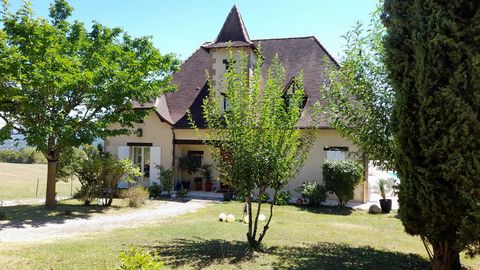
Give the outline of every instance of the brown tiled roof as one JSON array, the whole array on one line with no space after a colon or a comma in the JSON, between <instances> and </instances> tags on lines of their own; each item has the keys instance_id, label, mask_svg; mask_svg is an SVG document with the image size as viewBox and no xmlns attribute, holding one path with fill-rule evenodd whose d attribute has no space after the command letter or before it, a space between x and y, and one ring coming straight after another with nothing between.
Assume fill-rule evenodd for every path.
<instances>
[{"instance_id":1,"label":"brown tiled roof","mask_svg":"<svg viewBox=\"0 0 480 270\"><path fill-rule=\"evenodd\" d=\"M200 48L195 52L181 65L181 70L173 75L173 83L178 86L174 93L166 93L165 98L167 110L158 108L157 110L163 118L170 119L172 124L177 123L186 113L204 87L207 81L206 76L206 71L211 69L210 57L205 48ZM160 102L156 105L162 105Z\"/></svg>"},{"instance_id":2,"label":"brown tiled roof","mask_svg":"<svg viewBox=\"0 0 480 270\"><path fill-rule=\"evenodd\" d=\"M277 53L285 68L287 77L286 84L303 69L305 91L308 98L306 105L307 109L319 100L320 92L320 88L324 80L325 59L329 60L336 64L335 60L325 49L313 35L308 37L290 38L266 39L256 40L252 41L256 47L260 47L264 57L264 72L270 65L274 57ZM159 114L164 118L172 121L173 126L181 128L190 126L186 118L186 111L190 109L199 127L204 125L202 117L201 102L208 92L208 86L205 71L211 68L209 61L210 56L205 48L199 48L182 66L181 70L174 75L173 81L178 87L176 93L166 93L165 99L168 110L159 107L165 104L162 102L157 102L158 110ZM299 127L307 127L310 120L310 115L305 112L299 122ZM320 124L319 128L329 128L328 124L325 121Z\"/></svg>"}]
</instances>

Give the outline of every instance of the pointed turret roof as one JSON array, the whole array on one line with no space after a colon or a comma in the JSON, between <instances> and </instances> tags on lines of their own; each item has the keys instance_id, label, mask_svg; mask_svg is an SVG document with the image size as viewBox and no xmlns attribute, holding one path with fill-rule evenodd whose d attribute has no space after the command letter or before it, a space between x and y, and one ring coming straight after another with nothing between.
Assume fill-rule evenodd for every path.
<instances>
[{"instance_id":1,"label":"pointed turret roof","mask_svg":"<svg viewBox=\"0 0 480 270\"><path fill-rule=\"evenodd\" d=\"M209 48L226 47L229 45L233 47L253 46L254 43L250 40L248 33L242 18L235 4L228 15L215 41L207 44L202 47Z\"/></svg>"}]
</instances>

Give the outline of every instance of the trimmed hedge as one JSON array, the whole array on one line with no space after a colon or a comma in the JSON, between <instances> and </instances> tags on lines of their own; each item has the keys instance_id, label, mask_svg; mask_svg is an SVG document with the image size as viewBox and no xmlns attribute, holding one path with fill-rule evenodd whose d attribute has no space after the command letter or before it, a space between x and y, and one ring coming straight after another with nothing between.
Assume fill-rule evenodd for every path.
<instances>
[{"instance_id":1,"label":"trimmed hedge","mask_svg":"<svg viewBox=\"0 0 480 270\"><path fill-rule=\"evenodd\" d=\"M346 205L348 201L354 198L354 190L357 185L361 182L362 178L363 167L359 163L349 160L343 161L326 161L323 165L323 177L326 189L330 192L335 193L338 199L339 205L344 206Z\"/></svg>"}]
</instances>

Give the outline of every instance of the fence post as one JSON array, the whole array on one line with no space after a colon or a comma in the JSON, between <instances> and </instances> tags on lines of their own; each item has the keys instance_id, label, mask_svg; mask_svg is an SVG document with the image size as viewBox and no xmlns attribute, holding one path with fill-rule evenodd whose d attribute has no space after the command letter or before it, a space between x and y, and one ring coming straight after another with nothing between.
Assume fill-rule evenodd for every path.
<instances>
[{"instance_id":1,"label":"fence post","mask_svg":"<svg viewBox=\"0 0 480 270\"><path fill-rule=\"evenodd\" d=\"M39 178L37 178L36 189L36 199L38 196L38 192L39 182Z\"/></svg>"},{"instance_id":2,"label":"fence post","mask_svg":"<svg viewBox=\"0 0 480 270\"><path fill-rule=\"evenodd\" d=\"M73 196L73 175L71 178L71 196Z\"/></svg>"}]
</instances>

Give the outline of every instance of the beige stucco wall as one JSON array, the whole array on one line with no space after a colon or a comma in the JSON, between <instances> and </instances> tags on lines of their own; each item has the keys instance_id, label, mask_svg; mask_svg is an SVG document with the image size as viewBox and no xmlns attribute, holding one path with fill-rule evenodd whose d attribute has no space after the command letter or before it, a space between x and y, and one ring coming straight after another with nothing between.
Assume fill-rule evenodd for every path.
<instances>
[{"instance_id":1,"label":"beige stucco wall","mask_svg":"<svg viewBox=\"0 0 480 270\"><path fill-rule=\"evenodd\" d=\"M349 159L357 159L353 152L357 151L357 147L352 143L338 134L338 132L332 129L323 129L318 131L318 133L311 150L310 151L310 157L305 162L303 167L293 180L291 180L285 189L290 191L295 197L299 195L295 190L297 188L305 181L315 181L319 183L323 183L322 165L325 159L325 154L324 147L330 147L334 146L339 147L349 147ZM204 163L214 164L211 158L205 145L178 145L176 152L178 157L187 154L189 150L196 150L205 151ZM196 140L199 138L194 130L188 129L176 129L175 132L176 139L181 139ZM355 201L363 201L364 188L362 183L355 189ZM205 134L205 130L198 130L201 134ZM335 196L330 196L331 200L335 198ZM215 176L219 175L215 172Z\"/></svg>"},{"instance_id":2,"label":"beige stucco wall","mask_svg":"<svg viewBox=\"0 0 480 270\"><path fill-rule=\"evenodd\" d=\"M176 129L174 130L175 134L175 139L178 140L193 140L206 139L206 130L204 129L198 129L199 136L195 130L187 128L183 128L181 129Z\"/></svg>"},{"instance_id":3,"label":"beige stucco wall","mask_svg":"<svg viewBox=\"0 0 480 270\"><path fill-rule=\"evenodd\" d=\"M250 61L250 67L255 63L255 57L253 49L249 47L237 47L235 48L216 48L210 49L211 62L212 66L212 74L211 74L213 82L216 95L218 99L219 104L223 105L223 98L220 93L225 93L224 78L224 74L226 70L226 67L222 60L228 60L230 52L231 51L234 59L238 60L241 54L245 54L249 55ZM234 67L239 68L239 61L236 61ZM249 71L250 75L252 71L251 67Z\"/></svg>"},{"instance_id":4,"label":"beige stucco wall","mask_svg":"<svg viewBox=\"0 0 480 270\"><path fill-rule=\"evenodd\" d=\"M168 124L160 120L156 113L152 112L148 117L144 119L144 123L139 123L135 124L133 130L139 128L143 128L143 137L138 137L134 134L127 136L119 136L106 138L104 141L105 150L114 155L118 155L118 146L125 146L129 143L152 143L153 145L161 148L161 164L167 168L171 167L173 159L172 160L173 145L172 138L173 140L172 129ZM112 128L119 128L118 124L112 126Z\"/></svg>"},{"instance_id":5,"label":"beige stucco wall","mask_svg":"<svg viewBox=\"0 0 480 270\"><path fill-rule=\"evenodd\" d=\"M304 166L296 176L295 178L290 181L286 188L288 190L294 194L295 197L300 195L295 191L303 182L310 181L315 181L319 183L323 183L323 173L322 166L325 159L325 154L324 147L330 147L334 146L339 147L348 147L349 153L348 159L357 159L352 152L357 151L357 147L352 143L340 135L336 130L330 129L323 129L318 131L318 133L314 143L310 151L310 156L305 162ZM357 201L363 201L363 184L361 184L356 188L354 200ZM333 200L336 196L328 196Z\"/></svg>"},{"instance_id":6,"label":"beige stucco wall","mask_svg":"<svg viewBox=\"0 0 480 270\"><path fill-rule=\"evenodd\" d=\"M166 123L161 121L153 112L149 117L145 119L143 124L136 124L134 128L143 127L143 137L129 136L121 136L105 139L105 150L116 155L118 150L118 145L127 145L128 142L138 142L151 143L155 146L161 147L161 159L162 163L165 167L170 168L173 161L173 136L171 127ZM319 183L323 183L322 170L322 165L325 159L325 154L324 147L329 146L348 147L350 152L358 150L352 143L338 134L335 130L329 129L323 129L318 131L317 136L310 152L310 156L305 162L304 166L300 171L295 178L290 181L286 188L294 195L294 198L299 195L295 191L304 181L315 181ZM178 157L185 155L190 151L204 151L202 162L204 164L214 164L206 145L184 144L175 145L175 158L177 163ZM199 140L199 137L194 129L175 129L174 131L176 140ZM363 201L364 188L362 184L356 188L354 201ZM213 174L214 178L218 178L218 173L213 169ZM198 130L204 139L205 130ZM349 159L357 159L353 155ZM188 176L189 180L196 176ZM184 178L183 174L178 177Z\"/></svg>"}]
</instances>

